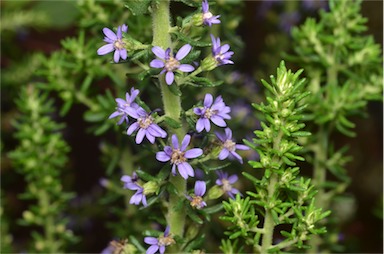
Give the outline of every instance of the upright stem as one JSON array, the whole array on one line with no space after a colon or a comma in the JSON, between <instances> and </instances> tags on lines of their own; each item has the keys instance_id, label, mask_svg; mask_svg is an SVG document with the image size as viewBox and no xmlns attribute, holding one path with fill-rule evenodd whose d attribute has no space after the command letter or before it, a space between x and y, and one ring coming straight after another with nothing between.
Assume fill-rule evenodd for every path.
<instances>
[{"instance_id":1,"label":"upright stem","mask_svg":"<svg viewBox=\"0 0 384 254\"><path fill-rule=\"evenodd\" d=\"M273 236L274 231L275 223L272 216L271 209L272 208L266 208L265 211L265 218L263 227L264 231L264 234L262 238L261 253L267 253L269 248L272 246ZM272 200L272 196L273 196L278 178L276 173L272 173L270 177L270 181L268 187L268 195L270 200Z\"/></svg>"},{"instance_id":2,"label":"upright stem","mask_svg":"<svg viewBox=\"0 0 384 254\"><path fill-rule=\"evenodd\" d=\"M266 206L265 211L265 218L263 227L264 231L264 234L262 238L261 253L267 253L269 248L272 246L273 240L273 236L275 225L272 214L272 208ZM268 192L268 200L272 201L273 200L274 200L273 196L275 192L277 183L278 181L278 175L274 172L272 172L270 178L269 177ZM273 146L274 150L279 150L280 145L282 137L283 137L284 133L280 130L277 136L274 141ZM276 156L274 156L272 160L278 164L282 164L278 162L280 162L280 158Z\"/></svg>"},{"instance_id":3,"label":"upright stem","mask_svg":"<svg viewBox=\"0 0 384 254\"><path fill-rule=\"evenodd\" d=\"M171 39L169 34L170 26L170 21L169 0L162 0L154 3L152 7L153 13L153 45L162 47L164 50L171 46ZM186 191L186 182L182 177L178 176L175 177L171 176L170 181L175 187L178 193L176 194L170 193L168 213L166 217L171 233L182 237L184 232L185 218L185 212L184 208L176 209L177 204L180 202L180 198ZM165 115L180 123L181 103L180 96L177 96L170 91L168 86L165 82L165 78L163 74L159 79L160 83L162 98L162 103L163 101ZM181 128L171 130L178 136L180 142L185 133L182 128ZM171 251L179 252L176 247Z\"/></svg>"}]
</instances>

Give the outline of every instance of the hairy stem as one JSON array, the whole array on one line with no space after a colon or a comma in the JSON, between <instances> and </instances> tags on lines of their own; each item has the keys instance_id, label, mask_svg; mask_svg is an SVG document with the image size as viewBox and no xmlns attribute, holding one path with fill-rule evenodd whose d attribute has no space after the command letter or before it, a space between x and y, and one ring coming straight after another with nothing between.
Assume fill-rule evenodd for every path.
<instances>
[{"instance_id":1,"label":"hairy stem","mask_svg":"<svg viewBox=\"0 0 384 254\"><path fill-rule=\"evenodd\" d=\"M164 50L171 46L171 39L169 34L170 26L170 19L169 0L164 0L157 2L159 3L154 2L153 6L153 45L162 47ZM175 177L171 176L170 181L175 187L178 193L170 193L169 204L167 218L167 222L170 227L170 231L171 233L182 237L184 232L185 218L185 212L184 208L175 209L180 201L180 196L186 192L186 182L182 177L178 176ZM159 79L160 80L161 92L165 115L180 123L181 104L180 96L177 96L170 91L168 86L165 82L165 78L163 74ZM173 129L171 130L177 135L180 141L183 138L184 132L182 128ZM177 246L173 246L170 251L176 252L180 252Z\"/></svg>"}]
</instances>

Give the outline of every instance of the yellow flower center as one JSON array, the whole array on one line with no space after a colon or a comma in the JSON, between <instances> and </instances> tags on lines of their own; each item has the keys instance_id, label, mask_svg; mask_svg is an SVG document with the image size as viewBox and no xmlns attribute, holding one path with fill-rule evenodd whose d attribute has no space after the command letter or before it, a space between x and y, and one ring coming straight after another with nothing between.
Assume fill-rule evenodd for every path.
<instances>
[{"instance_id":1,"label":"yellow flower center","mask_svg":"<svg viewBox=\"0 0 384 254\"><path fill-rule=\"evenodd\" d=\"M180 62L176 59L173 57L171 57L166 61L165 65L165 69L168 71L173 71L179 68L180 64Z\"/></svg>"},{"instance_id":2,"label":"yellow flower center","mask_svg":"<svg viewBox=\"0 0 384 254\"><path fill-rule=\"evenodd\" d=\"M235 151L235 147L236 143L231 140L226 140L223 145L223 147L230 151Z\"/></svg>"},{"instance_id":3,"label":"yellow flower center","mask_svg":"<svg viewBox=\"0 0 384 254\"><path fill-rule=\"evenodd\" d=\"M227 179L221 179L222 185L222 189L226 192L230 192L232 190L232 186L231 185Z\"/></svg>"},{"instance_id":4,"label":"yellow flower center","mask_svg":"<svg viewBox=\"0 0 384 254\"><path fill-rule=\"evenodd\" d=\"M202 204L203 200L202 197L198 196L193 196L191 201L190 204L193 207L197 207L195 208L200 209L202 208Z\"/></svg>"},{"instance_id":5,"label":"yellow flower center","mask_svg":"<svg viewBox=\"0 0 384 254\"><path fill-rule=\"evenodd\" d=\"M183 152L178 149L173 149L171 157L171 163L172 163L177 165L186 161L186 158L184 156L185 152Z\"/></svg>"},{"instance_id":6,"label":"yellow flower center","mask_svg":"<svg viewBox=\"0 0 384 254\"><path fill-rule=\"evenodd\" d=\"M124 49L124 47L125 43L120 39L118 39L114 42L113 46L114 44L114 48L119 50Z\"/></svg>"},{"instance_id":7,"label":"yellow flower center","mask_svg":"<svg viewBox=\"0 0 384 254\"><path fill-rule=\"evenodd\" d=\"M145 129L147 129L153 122L153 118L150 116L148 116L144 118L140 118L138 119L138 123L140 127L140 128Z\"/></svg>"},{"instance_id":8,"label":"yellow flower center","mask_svg":"<svg viewBox=\"0 0 384 254\"><path fill-rule=\"evenodd\" d=\"M158 239L158 245L161 246L168 246L172 244L175 244L175 240L170 236L160 236Z\"/></svg>"},{"instance_id":9,"label":"yellow flower center","mask_svg":"<svg viewBox=\"0 0 384 254\"><path fill-rule=\"evenodd\" d=\"M217 110L213 110L209 108L208 107L205 111L204 116L205 118L210 119L212 116L217 114Z\"/></svg>"}]
</instances>

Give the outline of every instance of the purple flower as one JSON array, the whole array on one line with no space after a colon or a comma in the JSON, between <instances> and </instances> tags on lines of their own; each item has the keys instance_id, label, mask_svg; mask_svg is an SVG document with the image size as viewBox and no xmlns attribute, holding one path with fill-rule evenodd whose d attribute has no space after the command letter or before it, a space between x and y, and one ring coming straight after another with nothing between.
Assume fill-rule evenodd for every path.
<instances>
[{"instance_id":1,"label":"purple flower","mask_svg":"<svg viewBox=\"0 0 384 254\"><path fill-rule=\"evenodd\" d=\"M230 60L230 59L234 53L235 52L229 51L230 47L228 44L221 45L220 38L215 38L211 33L212 47L212 54L216 61L218 66L228 64L234 64L234 62Z\"/></svg>"},{"instance_id":2,"label":"purple flower","mask_svg":"<svg viewBox=\"0 0 384 254\"><path fill-rule=\"evenodd\" d=\"M200 209L208 205L206 204L205 200L204 202L202 196L205 194L206 190L206 183L203 181L196 181L195 184L194 191L194 195L191 196L193 197L186 195L187 199L191 201L190 204L193 207L197 207L195 208Z\"/></svg>"},{"instance_id":3,"label":"purple flower","mask_svg":"<svg viewBox=\"0 0 384 254\"><path fill-rule=\"evenodd\" d=\"M133 108L128 108L127 111L130 116L138 120L130 126L127 130L127 135L131 135L132 133L138 129L139 129L136 136L136 143L139 144L143 141L144 135L152 144L155 142L155 138L158 137L165 138L167 135L167 133L155 123L153 117L149 114L148 114L143 108L139 107L135 109Z\"/></svg>"},{"instance_id":4,"label":"purple flower","mask_svg":"<svg viewBox=\"0 0 384 254\"><path fill-rule=\"evenodd\" d=\"M235 174L228 177L228 174L225 172L219 170L217 173L219 177L220 178L216 180L216 185L220 185L224 192L226 192L232 199L236 198L233 196L239 193L241 194L238 189L232 187L232 183L233 185L238 179L237 175L235 175Z\"/></svg>"},{"instance_id":5,"label":"purple flower","mask_svg":"<svg viewBox=\"0 0 384 254\"><path fill-rule=\"evenodd\" d=\"M144 238L144 242L150 245L152 245L147 249L146 254L153 254L157 252L158 251L162 254L165 252L165 247L175 243L175 241L169 233L170 232L170 228L168 225L165 230L164 235L157 238L153 237L146 237Z\"/></svg>"},{"instance_id":6,"label":"purple flower","mask_svg":"<svg viewBox=\"0 0 384 254\"><path fill-rule=\"evenodd\" d=\"M172 136L172 142L173 148L169 146L165 146L163 151L157 152L156 159L162 162L171 161L172 167L172 171L173 175L176 175L176 166L181 176L186 180L189 176L194 177L194 171L191 165L186 160L198 157L203 154L203 150L199 148L195 148L188 150L186 150L190 142L191 136L186 134L183 140L182 139L181 147L179 147L179 142L177 137L174 133Z\"/></svg>"},{"instance_id":7,"label":"purple flower","mask_svg":"<svg viewBox=\"0 0 384 254\"><path fill-rule=\"evenodd\" d=\"M200 133L204 128L208 133L211 127L210 124L210 120L216 125L220 127L226 127L226 123L223 119L232 119L228 113L231 111L230 107L226 106L221 96L218 96L213 102L213 96L209 93L205 95L204 102L204 107L202 108L198 107L194 109L194 113L201 117L197 120L196 129Z\"/></svg>"},{"instance_id":8,"label":"purple flower","mask_svg":"<svg viewBox=\"0 0 384 254\"><path fill-rule=\"evenodd\" d=\"M153 68L164 68L159 74L166 72L166 76L165 78L168 85L172 84L174 80L174 71L179 70L183 72L191 72L195 69L192 65L186 64L181 64L180 62L192 49L191 45L187 44L180 48L175 57L171 56L171 50L169 47L165 51L161 48L157 46L153 47L152 51L159 59L155 59L150 62L150 66Z\"/></svg>"},{"instance_id":9,"label":"purple flower","mask_svg":"<svg viewBox=\"0 0 384 254\"><path fill-rule=\"evenodd\" d=\"M128 115L127 108L132 108L136 109L139 107L134 101L138 94L139 94L139 90L132 88L131 89L131 96L127 91L126 96L126 100L120 98L116 98L115 100L117 104L116 111L112 113L109 117L109 119L114 118L118 116L121 116L120 120L118 121L118 125L122 124L123 120L124 121L128 124Z\"/></svg>"},{"instance_id":10,"label":"purple flower","mask_svg":"<svg viewBox=\"0 0 384 254\"><path fill-rule=\"evenodd\" d=\"M219 19L220 15L214 16L213 15L209 10L209 5L207 0L203 0L202 3L203 22L205 25L212 26L212 24L217 24L221 23Z\"/></svg>"},{"instance_id":11,"label":"purple flower","mask_svg":"<svg viewBox=\"0 0 384 254\"><path fill-rule=\"evenodd\" d=\"M128 26L124 24L122 26L118 26L117 32L116 34L111 30L108 28L103 28L103 32L105 35L104 40L107 44L101 47L97 50L97 54L100 55L104 55L109 53L115 51L114 56L114 63L118 63L121 57L124 61L127 57L127 51L125 48L125 44L122 39L122 32L127 32L128 28Z\"/></svg>"},{"instance_id":12,"label":"purple flower","mask_svg":"<svg viewBox=\"0 0 384 254\"><path fill-rule=\"evenodd\" d=\"M137 191L136 192L131 198L130 200L130 204L140 205L140 201L144 206L147 206L146 196L145 196L143 187L141 187L138 183L139 178L135 172L134 171L132 177L130 176L125 175L121 177L121 181L124 182L124 187L122 188L133 190Z\"/></svg>"},{"instance_id":13,"label":"purple flower","mask_svg":"<svg viewBox=\"0 0 384 254\"><path fill-rule=\"evenodd\" d=\"M236 158L240 163L244 163L240 155L236 153L236 149L241 150L249 150L249 147L244 145L238 144L235 143L232 139L232 133L231 129L227 128L225 128L225 136L221 133L216 132L216 136L222 141L222 149L219 155L219 159L222 160L226 159L228 156L232 156Z\"/></svg>"}]
</instances>

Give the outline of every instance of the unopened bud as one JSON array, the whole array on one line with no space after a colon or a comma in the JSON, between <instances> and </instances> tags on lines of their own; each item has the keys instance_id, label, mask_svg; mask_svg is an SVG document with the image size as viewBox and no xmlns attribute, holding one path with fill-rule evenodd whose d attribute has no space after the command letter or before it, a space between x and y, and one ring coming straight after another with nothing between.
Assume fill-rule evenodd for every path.
<instances>
[{"instance_id":1,"label":"unopened bud","mask_svg":"<svg viewBox=\"0 0 384 254\"><path fill-rule=\"evenodd\" d=\"M223 195L224 193L224 191L220 186L216 185L214 186L208 191L207 198L209 200L213 199L217 199Z\"/></svg>"}]
</instances>

